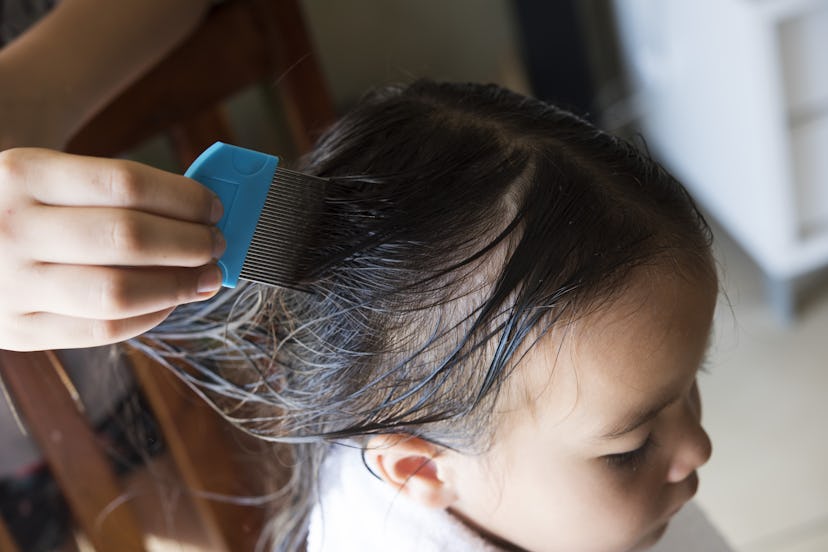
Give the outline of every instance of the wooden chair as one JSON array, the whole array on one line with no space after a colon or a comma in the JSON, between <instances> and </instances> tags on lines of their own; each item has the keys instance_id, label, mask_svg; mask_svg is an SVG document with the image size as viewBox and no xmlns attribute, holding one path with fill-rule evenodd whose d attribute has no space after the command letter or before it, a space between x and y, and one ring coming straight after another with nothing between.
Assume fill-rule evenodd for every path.
<instances>
[{"instance_id":1,"label":"wooden chair","mask_svg":"<svg viewBox=\"0 0 828 552\"><path fill-rule=\"evenodd\" d=\"M166 59L105 109L69 142L68 151L88 155L115 156L158 132L168 132L173 139L179 160L186 165L216 139L231 138L231 132L218 106L229 97L255 83L268 82L278 84L294 144L300 152L309 149L318 130L333 119L332 101L311 43L298 0L231 0L217 6L193 36Z\"/></svg>"},{"instance_id":2,"label":"wooden chair","mask_svg":"<svg viewBox=\"0 0 828 552\"><path fill-rule=\"evenodd\" d=\"M232 141L232 131L220 107L227 98L256 83L273 83L281 94L292 139L299 151L309 148L316 132L333 118L332 102L313 49L298 0L229 0L214 8L197 31L181 46L106 108L69 143L68 152L101 156L116 156L161 131L170 136L182 168L215 140ZM97 552L126 552L146 550L147 523L140 507L125 498L125 482L117 477L71 390L59 359L53 352L23 353L0 351L0 373L27 429L38 445L72 512L78 530ZM252 445L171 374L142 356L131 356L133 372L161 428L175 473L190 492L181 510L193 507L202 548L222 552L252 551L264 520L262 510L204 498L202 492L227 495L252 495L264 488L233 452ZM0 552L18 552L6 528L0 519Z\"/></svg>"}]
</instances>

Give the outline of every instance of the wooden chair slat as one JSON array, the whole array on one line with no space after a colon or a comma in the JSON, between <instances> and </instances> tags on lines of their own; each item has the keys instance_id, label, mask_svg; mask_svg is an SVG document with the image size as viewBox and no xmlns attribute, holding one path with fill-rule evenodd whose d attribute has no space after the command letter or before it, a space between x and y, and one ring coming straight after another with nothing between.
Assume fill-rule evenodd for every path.
<instances>
[{"instance_id":1,"label":"wooden chair slat","mask_svg":"<svg viewBox=\"0 0 828 552\"><path fill-rule=\"evenodd\" d=\"M234 136L229 123L223 109L218 107L205 111L191 118L174 125L168 132L177 159L182 169L188 166L208 147L216 141L222 141L226 143L235 143Z\"/></svg>"},{"instance_id":2,"label":"wooden chair slat","mask_svg":"<svg viewBox=\"0 0 828 552\"><path fill-rule=\"evenodd\" d=\"M316 53L300 3L295 0L284 0L278 1L258 0L257 8L262 12L261 20L271 23L274 28L267 36L274 38L277 44L278 62L277 74L278 89L281 95L293 141L298 151L303 152L310 150L317 136L336 117L332 97L320 63Z\"/></svg>"}]
</instances>

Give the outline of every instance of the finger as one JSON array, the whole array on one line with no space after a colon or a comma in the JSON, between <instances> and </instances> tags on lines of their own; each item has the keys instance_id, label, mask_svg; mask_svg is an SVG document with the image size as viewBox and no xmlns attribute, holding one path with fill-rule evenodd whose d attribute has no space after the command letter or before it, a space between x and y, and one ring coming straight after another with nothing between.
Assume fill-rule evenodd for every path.
<instances>
[{"instance_id":1,"label":"finger","mask_svg":"<svg viewBox=\"0 0 828 552\"><path fill-rule=\"evenodd\" d=\"M221 270L213 264L197 268L124 268L52 264L35 265L27 274L28 286L39 291L25 298L26 303L18 306L29 312L39 311L81 318L114 320L134 317L156 312L184 303L206 299L213 296L221 287Z\"/></svg>"},{"instance_id":2,"label":"finger","mask_svg":"<svg viewBox=\"0 0 828 552\"><path fill-rule=\"evenodd\" d=\"M16 241L27 246L26 253L30 259L46 263L99 265L162 266L194 267L203 265L222 255L226 244L216 228L191 222L184 222L142 212L108 208L56 207L39 205L28 208L26 217L20 217Z\"/></svg>"},{"instance_id":3,"label":"finger","mask_svg":"<svg viewBox=\"0 0 828 552\"><path fill-rule=\"evenodd\" d=\"M170 308L161 311L119 320L99 320L73 317L43 312L26 315L16 327L11 345L6 347L14 350L25 351L90 347L112 344L132 338L148 331L162 322L174 309Z\"/></svg>"},{"instance_id":4,"label":"finger","mask_svg":"<svg viewBox=\"0 0 828 552\"><path fill-rule=\"evenodd\" d=\"M68 154L42 149L22 148L3 152L0 156L0 177L20 181L35 200L48 205L125 207L172 218L194 222L217 223L221 216L222 208L216 194L192 179L128 160L95 158Z\"/></svg>"}]
</instances>

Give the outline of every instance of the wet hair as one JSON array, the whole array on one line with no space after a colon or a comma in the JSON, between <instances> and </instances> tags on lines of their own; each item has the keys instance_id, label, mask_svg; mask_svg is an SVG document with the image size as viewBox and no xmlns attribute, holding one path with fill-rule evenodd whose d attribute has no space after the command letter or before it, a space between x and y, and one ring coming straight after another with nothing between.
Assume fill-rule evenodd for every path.
<instances>
[{"instance_id":1,"label":"wet hair","mask_svg":"<svg viewBox=\"0 0 828 552\"><path fill-rule=\"evenodd\" d=\"M682 186L646 154L565 111L496 86L420 81L373 91L327 131L304 161L301 170L330 179L318 247L308 253L318 260L303 282L310 292L246 285L207 304L183 308L141 342L150 355L175 366L193 387L213 400L234 423L261 437L289 442L294 459L293 479L285 491L289 504L273 522L278 550L292 550L302 542L316 473L332 441L358 442L369 434L406 433L461 451L485 450L495 431L493 408L525 350L551 328L582 316L624 292L636 267L663 264L692 277L712 277L709 228Z\"/></svg>"}]
</instances>

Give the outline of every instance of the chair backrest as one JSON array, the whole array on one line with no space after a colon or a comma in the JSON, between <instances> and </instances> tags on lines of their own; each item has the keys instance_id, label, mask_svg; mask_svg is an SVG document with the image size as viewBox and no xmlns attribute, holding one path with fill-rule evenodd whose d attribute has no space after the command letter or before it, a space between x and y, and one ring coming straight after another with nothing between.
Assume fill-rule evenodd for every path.
<instances>
[{"instance_id":1,"label":"chair backrest","mask_svg":"<svg viewBox=\"0 0 828 552\"><path fill-rule=\"evenodd\" d=\"M298 0L227 0L214 8L193 35L167 58L117 98L71 140L67 151L96 156L116 156L159 132L165 132L171 137L182 168L215 140L232 141L232 132L221 111L222 101L253 84L270 81L279 88L293 141L300 152L310 147L317 131L334 118L332 101L313 48ZM73 391L58 356L52 352L24 353L0 351L0 373L25 426L39 447L73 515L79 533L97 552L145 551L150 531L139 500L124 499L131 496L127 483L116 474ZM177 476L188 491L180 510L193 506L201 544L216 552L241 552L253 549L264 520L264 510L211 499L207 495L252 495L265 488L233 452L256 446L223 420L170 373L145 357L132 355L131 360L134 375L161 429ZM0 552L16 551L9 532L0 519Z\"/></svg>"},{"instance_id":2,"label":"chair backrest","mask_svg":"<svg viewBox=\"0 0 828 552\"><path fill-rule=\"evenodd\" d=\"M170 134L180 160L186 165L215 140L231 134L220 113L219 105L229 97L255 83L267 82L275 86L282 96L292 140L299 151L309 150L317 131L333 120L334 112L330 94L313 46L298 0L227 0L214 9L193 36L103 110L69 142L68 151L81 154L104 156L117 155L160 131Z\"/></svg>"}]
</instances>

